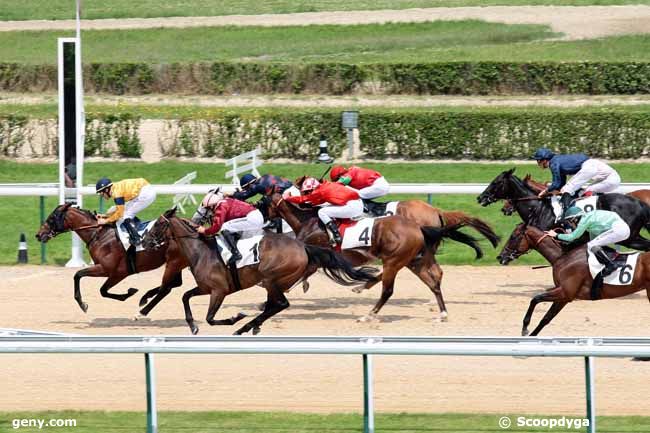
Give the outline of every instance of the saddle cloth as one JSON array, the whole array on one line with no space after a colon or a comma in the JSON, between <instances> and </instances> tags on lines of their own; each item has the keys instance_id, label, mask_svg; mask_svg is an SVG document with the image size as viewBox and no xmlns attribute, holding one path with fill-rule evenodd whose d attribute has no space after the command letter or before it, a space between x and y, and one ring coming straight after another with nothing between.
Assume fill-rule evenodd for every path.
<instances>
[{"instance_id":1,"label":"saddle cloth","mask_svg":"<svg viewBox=\"0 0 650 433\"><path fill-rule=\"evenodd\" d=\"M592 211L596 209L598 197L597 195L593 195L589 197L584 197L576 199L571 205L577 207L581 209L587 213ZM555 216L557 222L562 216L563 210L560 201L560 196L551 196L551 202Z\"/></svg>"},{"instance_id":2,"label":"saddle cloth","mask_svg":"<svg viewBox=\"0 0 650 433\"><path fill-rule=\"evenodd\" d=\"M264 236L262 235L255 235L239 240L237 243L237 248L242 256L241 260L237 261L236 266L238 268L256 264L260 262L259 244ZM232 255L232 253L223 239L219 234L216 238L221 256L225 263L228 263L228 261Z\"/></svg>"},{"instance_id":3,"label":"saddle cloth","mask_svg":"<svg viewBox=\"0 0 650 433\"><path fill-rule=\"evenodd\" d=\"M613 261L617 264L617 269L603 280L604 284L617 285L628 285L632 282L640 252L635 252L633 253L618 253ZM604 268L604 265L600 263L594 254L589 251L588 254L588 259L589 267L592 278L595 278L598 273ZM616 253L607 247L605 250L610 258Z\"/></svg>"},{"instance_id":4,"label":"saddle cloth","mask_svg":"<svg viewBox=\"0 0 650 433\"><path fill-rule=\"evenodd\" d=\"M123 227L123 219L119 219L116 224L118 236L125 250L129 249L131 245L129 239L129 235L127 231ZM147 231L155 224L156 220L142 222L136 219L136 227L139 235L143 238ZM136 252L143 251L144 247L140 243L136 248Z\"/></svg>"},{"instance_id":5,"label":"saddle cloth","mask_svg":"<svg viewBox=\"0 0 650 433\"><path fill-rule=\"evenodd\" d=\"M339 231L342 237L341 250L363 247L368 247L372 245L372 234L375 218L363 218L356 221L350 220L346 220L339 222Z\"/></svg>"}]
</instances>

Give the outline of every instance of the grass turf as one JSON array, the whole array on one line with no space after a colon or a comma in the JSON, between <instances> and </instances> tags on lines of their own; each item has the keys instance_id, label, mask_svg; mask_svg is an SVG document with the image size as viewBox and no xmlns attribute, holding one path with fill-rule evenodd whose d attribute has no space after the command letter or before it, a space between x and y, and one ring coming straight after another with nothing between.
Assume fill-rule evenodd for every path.
<instances>
[{"instance_id":1,"label":"grass turf","mask_svg":"<svg viewBox=\"0 0 650 433\"><path fill-rule=\"evenodd\" d=\"M128 0L113 0L109 2L97 0L84 0L82 14L83 19L148 17L195 16L214 16L240 14L244 15L263 14L332 11L367 10L442 7L483 6L505 5L510 6L535 5L556 5L568 6L648 4L649 0L362 0L351 2L344 0L267 0L262 2L255 0L238 0L218 1L196 0L171 0L164 2L153 0L142 0L135 2ZM52 0L45 2L41 0L25 0L18 2L14 0L0 0L0 20L57 19L75 19L75 0Z\"/></svg>"},{"instance_id":2,"label":"grass turf","mask_svg":"<svg viewBox=\"0 0 650 433\"><path fill-rule=\"evenodd\" d=\"M216 433L221 432L252 433L268 432L281 433L310 433L317 432L350 433L363 431L363 417L359 414L331 414L325 415L278 412L159 412L159 430L168 433L178 433L190 431L194 433ZM503 414L401 414L378 413L375 418L376 432L417 433L423 432L440 433L468 433L514 431L566 433L585 430L572 428L517 427L517 420L521 415L509 414L514 426L506 430L500 428L498 423ZM53 419L64 420L75 419L77 427L60 427L47 429L63 433L145 432L146 414L137 412L62 411L52 412L0 412L0 433L15 431L12 425L13 420L40 419L47 421ZM627 417L597 417L598 432L606 433L641 432L650 430L650 417L631 416ZM548 418L561 419L563 416L527 415L526 418ZM18 430L27 433L34 433L42 430L24 427ZM564 416L572 420L580 419L583 415Z\"/></svg>"},{"instance_id":3,"label":"grass turf","mask_svg":"<svg viewBox=\"0 0 650 433\"><path fill-rule=\"evenodd\" d=\"M485 49L519 58L518 52L526 47L522 44L558 36L546 25L510 25L469 20L465 21L441 21L426 23L393 23L344 26L328 25L273 27L212 27L124 30L83 31L83 50L84 62L143 62L155 63L227 61L320 62L326 61L349 62L393 62L412 61L421 62L425 59L446 60L445 53L455 50L470 59ZM56 62L56 37L71 36L73 32L49 31L25 32L3 32L3 42L0 46L0 57L5 62L40 64ZM628 42L611 48L620 56L630 56L630 49L625 48ZM640 46L635 44L634 49L644 48L641 41ZM563 50L553 54L561 57Z\"/></svg>"},{"instance_id":4,"label":"grass turf","mask_svg":"<svg viewBox=\"0 0 650 433\"><path fill-rule=\"evenodd\" d=\"M458 163L453 164L363 164L378 169L393 183L444 183L489 182L502 171L517 165L520 176L530 172L537 180L549 180L549 173L540 171L535 165ZM197 171L198 176L194 183L204 184L229 182L224 178L226 167L221 163L164 162L152 164L132 162L85 163L85 184L90 184L100 177L108 175L115 179L143 177L156 184L169 184L191 171ZM12 264L16 262L19 233L24 232L27 236L31 263L40 263L39 245L34 236L39 226L39 197L0 197L0 264ZM488 221L505 240L519 220L517 216L505 217L500 213L500 203L484 208L478 205L474 195L433 195L433 205L444 210L461 210ZM0 183L56 182L58 166L54 164L20 163L0 160ZM495 257L498 253L485 241L481 241L486 255L482 260L474 261L472 252L468 247L449 241L442 248L438 256L442 264L471 264L496 265ZM306 173L320 177L325 166L310 164L264 164L262 171L294 178ZM47 243L48 263L63 264L69 257L70 240L68 234L64 234ZM650 182L650 172L645 164L613 164L626 182ZM153 219L172 205L172 196L160 195L156 202L141 214L142 219ZM543 264L544 260L535 253L524 256L515 263L524 264ZM93 196L86 196L83 208L98 209L98 199ZM56 198L47 198L45 207L47 215L57 204ZM396 199L416 198L424 200L427 196L401 195L390 197Z\"/></svg>"}]
</instances>

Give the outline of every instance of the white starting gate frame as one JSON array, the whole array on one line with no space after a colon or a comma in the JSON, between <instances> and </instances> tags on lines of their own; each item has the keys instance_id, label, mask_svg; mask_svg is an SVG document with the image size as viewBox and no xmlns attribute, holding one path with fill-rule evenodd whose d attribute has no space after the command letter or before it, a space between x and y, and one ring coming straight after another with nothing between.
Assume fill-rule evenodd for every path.
<instances>
[{"instance_id":1,"label":"white starting gate frame","mask_svg":"<svg viewBox=\"0 0 650 433\"><path fill-rule=\"evenodd\" d=\"M190 201L194 207L197 205L197 201L191 193L180 193L175 195L173 201L173 205L179 209L182 214L186 213L183 205L187 205ZM173 183L173 185L190 185L197 176L197 172L195 171L185 175L185 176Z\"/></svg>"},{"instance_id":2,"label":"white starting gate frame","mask_svg":"<svg viewBox=\"0 0 650 433\"><path fill-rule=\"evenodd\" d=\"M226 166L232 166L232 169L225 174L225 178L231 178L233 184L239 186L239 174L250 171L259 178L260 174L256 167L261 167L263 160L259 159L260 148L247 152L246 152L228 160L225 163Z\"/></svg>"}]
</instances>

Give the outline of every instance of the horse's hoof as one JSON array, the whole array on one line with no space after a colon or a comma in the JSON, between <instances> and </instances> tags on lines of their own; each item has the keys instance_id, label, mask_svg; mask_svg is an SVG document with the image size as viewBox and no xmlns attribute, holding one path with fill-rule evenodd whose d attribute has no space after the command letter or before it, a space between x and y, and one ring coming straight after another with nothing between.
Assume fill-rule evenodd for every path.
<instances>
[{"instance_id":1,"label":"horse's hoof","mask_svg":"<svg viewBox=\"0 0 650 433\"><path fill-rule=\"evenodd\" d=\"M377 316L373 314L368 314L368 315L360 317L357 321L359 323L366 323L375 321Z\"/></svg>"},{"instance_id":2,"label":"horse's hoof","mask_svg":"<svg viewBox=\"0 0 650 433\"><path fill-rule=\"evenodd\" d=\"M252 331L252 334L255 335L259 334L261 331L260 327L254 327Z\"/></svg>"},{"instance_id":3,"label":"horse's hoof","mask_svg":"<svg viewBox=\"0 0 650 433\"><path fill-rule=\"evenodd\" d=\"M88 304L84 302L80 303L79 305L81 309L84 313L87 313L88 308Z\"/></svg>"},{"instance_id":4,"label":"horse's hoof","mask_svg":"<svg viewBox=\"0 0 650 433\"><path fill-rule=\"evenodd\" d=\"M137 288L129 288L127 292L127 297L131 297L132 296L139 291L138 290Z\"/></svg>"},{"instance_id":5,"label":"horse's hoof","mask_svg":"<svg viewBox=\"0 0 650 433\"><path fill-rule=\"evenodd\" d=\"M441 312L441 313L439 318L440 322L448 322L448 313L445 311Z\"/></svg>"},{"instance_id":6,"label":"horse's hoof","mask_svg":"<svg viewBox=\"0 0 650 433\"><path fill-rule=\"evenodd\" d=\"M309 291L310 287L310 283L307 281L303 281L303 285L302 283L303 289L303 293L307 293Z\"/></svg>"},{"instance_id":7,"label":"horse's hoof","mask_svg":"<svg viewBox=\"0 0 650 433\"><path fill-rule=\"evenodd\" d=\"M149 299L143 296L140 300L139 302L139 306L142 307L143 307L147 304L148 300Z\"/></svg>"},{"instance_id":8,"label":"horse's hoof","mask_svg":"<svg viewBox=\"0 0 650 433\"><path fill-rule=\"evenodd\" d=\"M352 292L359 294L360 292L361 294L365 287L365 285L358 285L351 288Z\"/></svg>"},{"instance_id":9,"label":"horse's hoof","mask_svg":"<svg viewBox=\"0 0 650 433\"><path fill-rule=\"evenodd\" d=\"M199 329L196 325L192 324L190 327L192 335L194 335L198 334L199 330Z\"/></svg>"},{"instance_id":10,"label":"horse's hoof","mask_svg":"<svg viewBox=\"0 0 650 433\"><path fill-rule=\"evenodd\" d=\"M141 320L148 319L145 315L139 312L133 317L133 321L137 321Z\"/></svg>"},{"instance_id":11,"label":"horse's hoof","mask_svg":"<svg viewBox=\"0 0 650 433\"><path fill-rule=\"evenodd\" d=\"M527 337L529 335L529 331L527 329L523 329L521 333L521 334L523 337Z\"/></svg>"}]
</instances>

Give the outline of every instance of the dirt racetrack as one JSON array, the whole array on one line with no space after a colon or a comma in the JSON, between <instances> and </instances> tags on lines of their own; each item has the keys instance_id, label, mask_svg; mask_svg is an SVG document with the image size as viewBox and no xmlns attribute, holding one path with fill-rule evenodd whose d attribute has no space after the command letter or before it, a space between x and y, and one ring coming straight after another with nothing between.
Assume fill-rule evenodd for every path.
<instances>
[{"instance_id":1,"label":"dirt racetrack","mask_svg":"<svg viewBox=\"0 0 650 433\"><path fill-rule=\"evenodd\" d=\"M445 324L432 319L438 313L429 311L430 292L406 270L400 274L393 299L385 307L379 323L357 323L355 319L369 311L380 293L378 288L357 295L318 276L307 294L296 288L288 295L292 307L266 323L262 335L517 335L530 297L550 284L550 271L518 267L446 267L443 288L451 317ZM475 357L380 357L375 358L375 402L377 411L404 412L487 412L491 413L584 414L584 376L582 359L526 359ZM276 410L312 412L360 412L362 408L362 374L360 356L322 356L156 355L159 409L164 410ZM191 274L184 274L185 284L151 313L150 320L132 322L139 294L123 303L99 297L100 279L82 279L82 292L90 309L85 315L72 299L72 270L44 266L2 267L0 327L47 330L83 334L188 334L180 300L181 293L193 287ZM143 357L139 355L5 355L0 357L0 411L77 409L112 410L145 410ZM594 302L580 302L569 305L541 335L548 336L649 336L650 307L644 292L625 299ZM596 405L600 415L647 415L650 406L646 395L650 364L622 359L596 359ZM228 297L217 317L224 318L243 310L251 312L254 304L264 300L266 292L256 287ZM232 334L234 327L209 327L204 321L208 297L200 297L192 305L202 334ZM131 286L144 290L158 285L161 271L135 275L115 289L121 293ZM540 308L533 319L536 324L545 308Z\"/></svg>"}]
</instances>

